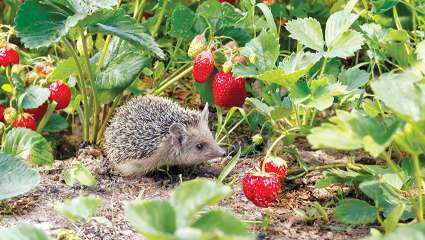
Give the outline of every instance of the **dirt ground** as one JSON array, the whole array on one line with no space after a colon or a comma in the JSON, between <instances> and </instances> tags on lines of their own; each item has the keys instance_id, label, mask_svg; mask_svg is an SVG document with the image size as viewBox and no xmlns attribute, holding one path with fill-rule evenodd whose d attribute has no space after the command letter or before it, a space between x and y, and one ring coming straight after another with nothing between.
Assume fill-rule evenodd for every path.
<instances>
[{"instance_id":1,"label":"dirt ground","mask_svg":"<svg viewBox=\"0 0 425 240\"><path fill-rule=\"evenodd\" d=\"M72 161L76 160L91 165L92 169L97 167L99 163L105 162L101 152L92 148L87 148L79 151L78 157L63 161L56 161L53 166L40 168L42 182L34 191L11 202L12 214L0 216L0 230L20 222L30 222L43 229L54 237L65 228L74 230L83 239L99 240L118 239L142 239L133 232L123 213L123 202L137 198L140 194L144 198L166 198L179 183L181 178L184 181L198 177L213 178L218 176L225 163L215 162L191 168L175 168L171 170L172 179L164 173L158 172L135 179L129 179L107 174L99 175L97 186L90 188L84 188L80 187L70 188L63 182L63 169ZM350 226L339 224L331 220L326 223L321 220L307 222L294 213L294 209L307 209L316 201L322 204L329 202L335 195L337 188L315 189L314 182L321 177L319 173L311 173L303 177L285 184L279 198L279 202L270 208L272 218L270 224L266 230L259 224L250 224L252 231L256 233L258 239L360 239L369 233L369 226ZM75 197L81 194L94 194L102 197L105 201L105 207L101 213L112 222L112 227L101 225L81 225L70 222L53 209L53 202ZM233 190L234 194L229 198L224 200L217 206L231 210L244 220L248 222L262 221L265 210L256 207L244 197L240 183L244 173L253 168L258 160L245 158L240 160L237 166L226 179L227 182L236 180ZM340 154L321 151L303 150L299 152L307 163L339 162L345 160L344 155ZM332 211L328 209L328 214L332 217Z\"/></svg>"}]
</instances>

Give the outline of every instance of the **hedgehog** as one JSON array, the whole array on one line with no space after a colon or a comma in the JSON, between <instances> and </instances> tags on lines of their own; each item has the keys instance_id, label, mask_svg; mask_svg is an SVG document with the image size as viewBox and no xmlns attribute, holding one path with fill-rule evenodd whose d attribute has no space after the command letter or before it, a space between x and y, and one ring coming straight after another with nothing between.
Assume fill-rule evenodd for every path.
<instances>
[{"instance_id":1,"label":"hedgehog","mask_svg":"<svg viewBox=\"0 0 425 240\"><path fill-rule=\"evenodd\" d=\"M191 165L198 164L213 159L226 156L226 151L218 146L208 126L208 104L206 104L202 112L182 107L168 98L152 96L140 96L135 97L119 108L111 120L105 132L104 151L111 165L113 172L123 176L133 176L142 175L165 165Z\"/></svg>"}]
</instances>

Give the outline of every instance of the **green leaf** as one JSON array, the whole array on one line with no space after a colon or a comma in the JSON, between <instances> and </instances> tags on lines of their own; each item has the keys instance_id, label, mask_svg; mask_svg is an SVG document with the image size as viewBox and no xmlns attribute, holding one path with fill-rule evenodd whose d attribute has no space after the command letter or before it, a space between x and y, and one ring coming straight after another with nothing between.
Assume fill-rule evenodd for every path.
<instances>
[{"instance_id":1,"label":"green leaf","mask_svg":"<svg viewBox=\"0 0 425 240\"><path fill-rule=\"evenodd\" d=\"M33 109L38 107L48 100L50 93L48 89L46 88L41 87L37 86L31 86L26 89L24 94L25 94L22 101L22 107L25 109Z\"/></svg>"},{"instance_id":2,"label":"green leaf","mask_svg":"<svg viewBox=\"0 0 425 240\"><path fill-rule=\"evenodd\" d=\"M363 44L363 36L359 33L353 30L349 30L349 31L344 32L340 37L334 40L331 45L328 45L328 49L326 53L325 53L327 57L331 58L336 57L342 58L346 58L354 55L355 52L360 49Z\"/></svg>"},{"instance_id":3,"label":"green leaf","mask_svg":"<svg viewBox=\"0 0 425 240\"><path fill-rule=\"evenodd\" d=\"M240 158L241 153L241 149L239 149L235 156L231 159L223 169L217 179L217 182L222 183L223 181L233 169L234 169Z\"/></svg>"},{"instance_id":4,"label":"green leaf","mask_svg":"<svg viewBox=\"0 0 425 240\"><path fill-rule=\"evenodd\" d=\"M29 166L21 159L17 157L1 152L0 153L0 200L10 199L11 198L27 193L38 185L40 181L40 176L37 170L34 169Z\"/></svg>"},{"instance_id":5,"label":"green leaf","mask_svg":"<svg viewBox=\"0 0 425 240\"><path fill-rule=\"evenodd\" d=\"M68 186L72 187L76 184L79 183L82 185L91 187L96 185L96 179L87 168L83 165L79 163L74 163L71 168L65 170L64 177L65 182Z\"/></svg>"},{"instance_id":6,"label":"green leaf","mask_svg":"<svg viewBox=\"0 0 425 240\"><path fill-rule=\"evenodd\" d=\"M344 70L340 73L338 77L338 81L347 86L347 90L351 91L356 89L362 87L368 83L370 75L369 73L363 70L354 67L346 70Z\"/></svg>"},{"instance_id":7,"label":"green leaf","mask_svg":"<svg viewBox=\"0 0 425 240\"><path fill-rule=\"evenodd\" d=\"M26 128L14 128L8 132L5 138L4 148L4 152L16 155L26 160L36 164L49 164L53 162L53 157L51 145L47 141L43 136L38 133Z\"/></svg>"},{"instance_id":8,"label":"green leaf","mask_svg":"<svg viewBox=\"0 0 425 240\"><path fill-rule=\"evenodd\" d=\"M418 59L422 61L423 64L425 64L425 40L420 42L419 42L416 47L415 53L416 53Z\"/></svg>"},{"instance_id":9,"label":"green leaf","mask_svg":"<svg viewBox=\"0 0 425 240\"><path fill-rule=\"evenodd\" d=\"M151 36L146 33L142 25L138 23L135 19L125 14L125 10L121 9L116 10L112 10L104 11L102 17L95 23L89 26L89 30L93 32L100 32L117 36L131 43L135 46L140 48L143 50L148 50L154 53L158 58L164 59L165 55L163 51Z\"/></svg>"},{"instance_id":10,"label":"green leaf","mask_svg":"<svg viewBox=\"0 0 425 240\"><path fill-rule=\"evenodd\" d=\"M279 41L278 36L270 32L262 31L259 36L253 39L245 45L245 47L241 49L241 54L248 57L252 54L255 54L257 59L255 65L257 69L261 72L270 69L274 68L277 59L279 55Z\"/></svg>"},{"instance_id":11,"label":"green leaf","mask_svg":"<svg viewBox=\"0 0 425 240\"><path fill-rule=\"evenodd\" d=\"M177 229L176 224L176 213L174 209L169 202L165 201L153 200L135 200L126 204L124 208L125 214L128 219L130 223L142 236L148 240L171 240L175 239L173 235Z\"/></svg>"},{"instance_id":12,"label":"green leaf","mask_svg":"<svg viewBox=\"0 0 425 240\"><path fill-rule=\"evenodd\" d=\"M289 36L309 48L322 52L324 51L324 43L322 30L320 24L316 19L310 18L305 18L301 19L291 20L287 23L286 28L290 34Z\"/></svg>"},{"instance_id":13,"label":"green leaf","mask_svg":"<svg viewBox=\"0 0 425 240\"><path fill-rule=\"evenodd\" d=\"M100 197L92 195L87 196L80 196L76 198L70 199L66 199L63 203L59 202L55 203L54 207L56 211L57 211L64 215L68 219L72 221L86 223L90 221L92 217L96 216L100 211L103 207L103 201Z\"/></svg>"},{"instance_id":14,"label":"green leaf","mask_svg":"<svg viewBox=\"0 0 425 240\"><path fill-rule=\"evenodd\" d=\"M113 100L113 96L114 97L119 94L132 84L145 67L147 67L150 63L150 59L142 55L138 52L131 48L129 49L124 49L124 47L121 47L117 54L113 56L107 64L104 70L99 73L96 78L96 86L100 93L101 94L106 92L110 96L104 99L101 103L107 103Z\"/></svg>"},{"instance_id":15,"label":"green leaf","mask_svg":"<svg viewBox=\"0 0 425 240\"><path fill-rule=\"evenodd\" d=\"M329 47L329 46L333 46L334 41L335 41L340 38L342 34L344 34L357 19L359 15L351 13L347 11L343 10L344 11L339 11L332 14L328 19L326 23L325 36L326 45Z\"/></svg>"},{"instance_id":16,"label":"green leaf","mask_svg":"<svg viewBox=\"0 0 425 240\"><path fill-rule=\"evenodd\" d=\"M190 221L194 216L196 212L209 205L215 204L230 194L230 188L219 183L207 180L208 179L197 179L185 182L178 187L172 194L170 198L170 202L176 211L177 223L179 227L187 226Z\"/></svg>"},{"instance_id":17,"label":"green leaf","mask_svg":"<svg viewBox=\"0 0 425 240\"><path fill-rule=\"evenodd\" d=\"M50 81L57 80L61 80L66 82L67 80L71 75L76 76L78 73L78 69L76 64L73 58L71 57L60 62L56 67L53 72L49 75L48 80ZM79 62L83 62L83 61L82 57L78 57Z\"/></svg>"},{"instance_id":18,"label":"green leaf","mask_svg":"<svg viewBox=\"0 0 425 240\"><path fill-rule=\"evenodd\" d=\"M407 123L404 127L397 132L395 139L395 140L399 146L400 145L403 150L413 155L419 155L425 153L425 133L424 128L420 127L420 126L415 124Z\"/></svg>"},{"instance_id":19,"label":"green leaf","mask_svg":"<svg viewBox=\"0 0 425 240\"><path fill-rule=\"evenodd\" d=\"M221 210L213 210L204 214L195 222L190 226L194 228L201 229L204 234L209 232L217 234L217 232L228 236L232 236L249 237L249 239L253 239L252 234L248 230L246 225L242 223L239 219L232 215Z\"/></svg>"},{"instance_id":20,"label":"green leaf","mask_svg":"<svg viewBox=\"0 0 425 240\"><path fill-rule=\"evenodd\" d=\"M65 118L60 115L56 113L53 113L46 124L45 128L43 130L46 132L60 132L68 128L69 125L68 122Z\"/></svg>"},{"instance_id":21,"label":"green leaf","mask_svg":"<svg viewBox=\"0 0 425 240\"><path fill-rule=\"evenodd\" d=\"M240 10L229 4L221 4L215 0L208 0L199 5L197 9L197 14L203 17L212 27L214 32L217 32L222 29L226 27L235 27L239 21L241 21L244 16Z\"/></svg>"},{"instance_id":22,"label":"green leaf","mask_svg":"<svg viewBox=\"0 0 425 240\"><path fill-rule=\"evenodd\" d=\"M385 230L385 234L386 232L387 234L396 230L399 221L405 209L405 204L401 203L394 207L390 213L384 221L383 225Z\"/></svg>"},{"instance_id":23,"label":"green leaf","mask_svg":"<svg viewBox=\"0 0 425 240\"><path fill-rule=\"evenodd\" d=\"M390 108L397 113L400 117L417 122L425 120L425 84L419 82L422 78L422 76L412 72L406 72L399 74L383 74L378 80L371 83L372 90L374 91L376 97L381 100Z\"/></svg>"},{"instance_id":24,"label":"green leaf","mask_svg":"<svg viewBox=\"0 0 425 240\"><path fill-rule=\"evenodd\" d=\"M14 226L8 229L1 231L0 232L0 240L50 240L51 238L43 231L37 228L30 224L26 223L21 223L19 224Z\"/></svg>"},{"instance_id":25,"label":"green leaf","mask_svg":"<svg viewBox=\"0 0 425 240\"><path fill-rule=\"evenodd\" d=\"M201 98L203 102L208 102L212 107L215 103L214 98L212 90L212 84L215 74L215 72L213 72L207 81L203 83L199 83L195 81L194 80L194 84L197 90L201 96Z\"/></svg>"},{"instance_id":26,"label":"green leaf","mask_svg":"<svg viewBox=\"0 0 425 240\"><path fill-rule=\"evenodd\" d=\"M185 6L181 5L179 5L179 6L175 8L170 19L169 34L174 37L183 39L188 40L192 39L194 37L195 33L192 29L193 26L195 22L195 13L189 8Z\"/></svg>"},{"instance_id":27,"label":"green leaf","mask_svg":"<svg viewBox=\"0 0 425 240\"><path fill-rule=\"evenodd\" d=\"M355 199L344 199L339 202L337 207L335 210L335 216L337 220L343 223L348 224L366 224L371 223L375 221L378 213L378 209L370 205L366 202L361 200Z\"/></svg>"},{"instance_id":28,"label":"green leaf","mask_svg":"<svg viewBox=\"0 0 425 240\"><path fill-rule=\"evenodd\" d=\"M372 5L372 12L375 13L380 14L385 12L391 9L398 4L399 0L373 0L371 1Z\"/></svg>"},{"instance_id":29,"label":"green leaf","mask_svg":"<svg viewBox=\"0 0 425 240\"><path fill-rule=\"evenodd\" d=\"M100 0L88 1L72 0L50 1L49 3L45 3L35 0L27 0L21 7L16 16L15 20L17 33L27 48L38 48L48 46L58 41L64 36L83 19L99 10L112 7L117 4L117 0Z\"/></svg>"}]
</instances>

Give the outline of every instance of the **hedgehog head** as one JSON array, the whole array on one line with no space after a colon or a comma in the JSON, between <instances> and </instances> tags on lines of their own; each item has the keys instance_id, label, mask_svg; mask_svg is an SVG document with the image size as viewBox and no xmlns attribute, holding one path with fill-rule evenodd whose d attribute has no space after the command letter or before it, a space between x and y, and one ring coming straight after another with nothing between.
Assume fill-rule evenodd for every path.
<instances>
[{"instance_id":1,"label":"hedgehog head","mask_svg":"<svg viewBox=\"0 0 425 240\"><path fill-rule=\"evenodd\" d=\"M170 127L169 131L171 136L172 146L176 148L175 150L177 154L176 159L180 164L197 164L212 159L222 157L226 155L226 151L219 147L214 138L208 126L208 105L207 103L199 117L198 123L193 126L185 126L180 123L173 123Z\"/></svg>"}]
</instances>

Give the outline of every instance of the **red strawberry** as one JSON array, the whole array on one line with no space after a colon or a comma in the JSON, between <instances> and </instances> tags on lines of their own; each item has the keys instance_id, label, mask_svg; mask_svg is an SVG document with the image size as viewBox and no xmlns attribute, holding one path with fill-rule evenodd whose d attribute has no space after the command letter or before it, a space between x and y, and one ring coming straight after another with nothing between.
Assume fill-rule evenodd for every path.
<instances>
[{"instance_id":1,"label":"red strawberry","mask_svg":"<svg viewBox=\"0 0 425 240\"><path fill-rule=\"evenodd\" d=\"M282 181L286 175L287 171L287 165L286 161L279 157L268 157L266 160L262 159L260 163L260 167L262 167L264 163L265 164L264 167L265 172L270 173L272 173L278 176L279 180Z\"/></svg>"},{"instance_id":2,"label":"red strawberry","mask_svg":"<svg viewBox=\"0 0 425 240\"><path fill-rule=\"evenodd\" d=\"M237 0L219 0L220 3L227 2L233 5L235 5L236 1Z\"/></svg>"},{"instance_id":3,"label":"red strawberry","mask_svg":"<svg viewBox=\"0 0 425 240\"><path fill-rule=\"evenodd\" d=\"M6 44L0 47L0 66L6 67L14 64L18 64L19 62L19 55L17 51L14 48L12 44Z\"/></svg>"},{"instance_id":4,"label":"red strawberry","mask_svg":"<svg viewBox=\"0 0 425 240\"><path fill-rule=\"evenodd\" d=\"M5 106L1 104L0 105L0 121L3 122L5 121L4 116Z\"/></svg>"},{"instance_id":5,"label":"red strawberry","mask_svg":"<svg viewBox=\"0 0 425 240\"><path fill-rule=\"evenodd\" d=\"M154 14L152 13L147 12L143 12L143 17L146 19L148 19L154 16Z\"/></svg>"},{"instance_id":6,"label":"red strawberry","mask_svg":"<svg viewBox=\"0 0 425 240\"><path fill-rule=\"evenodd\" d=\"M31 114L36 120L40 120L44 115L46 112L48 107L48 103L46 102L43 103L43 104L36 108L30 109L24 109L24 112Z\"/></svg>"},{"instance_id":7,"label":"red strawberry","mask_svg":"<svg viewBox=\"0 0 425 240\"><path fill-rule=\"evenodd\" d=\"M244 176L243 181L243 189L244 193L248 200L249 200L259 207L266 208L272 203L276 201L280 190L280 183L279 179L276 175L265 173L249 173Z\"/></svg>"},{"instance_id":8,"label":"red strawberry","mask_svg":"<svg viewBox=\"0 0 425 240\"><path fill-rule=\"evenodd\" d=\"M27 128L31 129L35 131L36 129L36 121L32 115L27 113L22 113L24 114L19 115L12 124L12 127L15 128Z\"/></svg>"},{"instance_id":9,"label":"red strawberry","mask_svg":"<svg viewBox=\"0 0 425 240\"><path fill-rule=\"evenodd\" d=\"M49 100L58 102L57 103L56 110L64 109L65 108L69 105L71 98L71 90L67 84L59 80L57 80L57 81L51 84L50 83L49 89L50 93Z\"/></svg>"},{"instance_id":10,"label":"red strawberry","mask_svg":"<svg viewBox=\"0 0 425 240\"><path fill-rule=\"evenodd\" d=\"M203 83L207 81L211 74L214 70L213 58L212 54L208 51L204 51L195 57L193 64L193 74L195 81L199 83Z\"/></svg>"},{"instance_id":11,"label":"red strawberry","mask_svg":"<svg viewBox=\"0 0 425 240\"><path fill-rule=\"evenodd\" d=\"M247 93L245 87L245 80L242 78L235 78L232 73L225 73L221 71L215 75L213 82L213 93L216 105L223 107L229 107L238 106L238 107L242 106L247 96Z\"/></svg>"}]
</instances>

